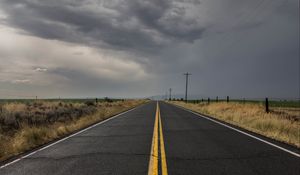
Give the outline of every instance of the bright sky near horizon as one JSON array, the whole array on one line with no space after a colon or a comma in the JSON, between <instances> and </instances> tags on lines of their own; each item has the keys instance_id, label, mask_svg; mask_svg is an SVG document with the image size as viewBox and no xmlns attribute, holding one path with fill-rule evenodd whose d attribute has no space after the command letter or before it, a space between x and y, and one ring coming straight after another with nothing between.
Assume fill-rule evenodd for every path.
<instances>
[{"instance_id":1,"label":"bright sky near horizon","mask_svg":"<svg viewBox=\"0 0 300 175\"><path fill-rule=\"evenodd\" d=\"M0 98L21 98L37 96L42 98L69 97L144 97L163 94L171 87L174 94L184 94L185 81L184 72L191 72L189 94L209 96L225 96L257 98L269 97L288 98L298 98L299 94L299 0L147 0L143 1L133 0L0 0Z\"/></svg>"}]
</instances>

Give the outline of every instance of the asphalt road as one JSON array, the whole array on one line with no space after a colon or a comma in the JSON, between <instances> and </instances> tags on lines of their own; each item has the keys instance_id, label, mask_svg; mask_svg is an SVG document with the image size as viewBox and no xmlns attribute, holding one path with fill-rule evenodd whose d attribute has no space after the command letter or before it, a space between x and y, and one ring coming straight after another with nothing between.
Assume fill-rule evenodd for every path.
<instances>
[{"instance_id":1,"label":"asphalt road","mask_svg":"<svg viewBox=\"0 0 300 175\"><path fill-rule=\"evenodd\" d=\"M300 158L257 140L235 131L186 111L162 102L160 106L162 119L166 153L168 169L170 175L182 174L191 175L217 175L221 174L262 175L300 175Z\"/></svg>"},{"instance_id":2,"label":"asphalt road","mask_svg":"<svg viewBox=\"0 0 300 175\"><path fill-rule=\"evenodd\" d=\"M253 138L174 106L160 102L158 111L156 102L150 102L131 111L114 118L44 149L0 169L0 175L43 175L94 174L126 174L130 175L139 174L149 174L149 165L158 164L156 173L151 170L151 174L168 174L173 175L180 174L184 175L221 174L237 174L250 175L265 174L279 175L300 174L300 158L296 156ZM157 154L160 156L154 156L153 150L158 149ZM165 158L166 165L161 164Z\"/></svg>"}]
</instances>

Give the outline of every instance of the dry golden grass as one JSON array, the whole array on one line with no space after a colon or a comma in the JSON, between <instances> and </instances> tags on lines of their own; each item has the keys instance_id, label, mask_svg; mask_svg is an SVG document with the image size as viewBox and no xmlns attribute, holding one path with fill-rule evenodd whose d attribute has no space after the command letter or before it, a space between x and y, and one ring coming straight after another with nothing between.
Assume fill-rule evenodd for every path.
<instances>
[{"instance_id":1,"label":"dry golden grass","mask_svg":"<svg viewBox=\"0 0 300 175\"><path fill-rule=\"evenodd\" d=\"M21 103L10 103L3 105L2 110L13 112L21 112L26 110L26 105Z\"/></svg>"},{"instance_id":2,"label":"dry golden grass","mask_svg":"<svg viewBox=\"0 0 300 175\"><path fill-rule=\"evenodd\" d=\"M264 106L257 104L244 104L232 102L228 103L224 102L213 103L209 104L204 103L196 104L187 103L176 101L172 103L194 111L204 114L208 115L221 120L238 126L246 129L260 134L295 146L299 148L300 146L300 121L294 118L295 116L299 116L300 114L292 110L292 112L274 112L266 113L264 110Z\"/></svg>"},{"instance_id":3,"label":"dry golden grass","mask_svg":"<svg viewBox=\"0 0 300 175\"><path fill-rule=\"evenodd\" d=\"M146 102L145 100L128 100L126 101L121 101L110 103L105 102L97 104L96 109L97 109L95 113L83 116L79 118L71 120L67 120L64 122L55 121L57 122L40 125L30 125L26 123L21 125L18 129L13 129L13 132L2 132L0 127L0 160L4 160L14 155L16 155L48 142L66 135L97 122L101 121L121 112ZM5 110L13 112L20 112L28 108L22 104L9 104L4 106ZM43 104L43 106L48 106L52 107L56 105L50 103L48 104ZM76 105L84 105L82 104L73 104Z\"/></svg>"},{"instance_id":4,"label":"dry golden grass","mask_svg":"<svg viewBox=\"0 0 300 175\"><path fill-rule=\"evenodd\" d=\"M286 118L291 120L300 121L300 108L296 108L280 107L272 107L271 110L271 112L279 115L283 118Z\"/></svg>"}]
</instances>

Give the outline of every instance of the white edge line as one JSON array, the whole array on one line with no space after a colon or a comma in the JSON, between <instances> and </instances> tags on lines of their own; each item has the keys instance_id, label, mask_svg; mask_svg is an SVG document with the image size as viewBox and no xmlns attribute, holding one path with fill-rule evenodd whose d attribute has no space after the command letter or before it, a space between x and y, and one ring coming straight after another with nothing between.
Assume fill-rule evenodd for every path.
<instances>
[{"instance_id":1,"label":"white edge line","mask_svg":"<svg viewBox=\"0 0 300 175\"><path fill-rule=\"evenodd\" d=\"M131 111L135 110L144 105L140 105L138 106L133 108L127 111L125 111L114 116L99 122L92 125L71 135L63 138L55 142L41 148L35 151L25 155L19 158L14 160L11 162L5 164L1 166L0 165L0 169L2 169L21 160L30 156L34 154L50 147L66 140L81 133L93 128L97 126L98 125L105 123L113 119Z\"/></svg>"},{"instance_id":2,"label":"white edge line","mask_svg":"<svg viewBox=\"0 0 300 175\"><path fill-rule=\"evenodd\" d=\"M255 139L272 146L283 151L284 151L297 157L300 157L300 154L294 152L282 147L267 141L255 136L248 133L240 130L236 128L230 126L218 121L208 117L202 115L193 111L177 105L171 104L173 105L184 110L192 113L196 115L211 121L216 123L233 130L248 136Z\"/></svg>"}]
</instances>

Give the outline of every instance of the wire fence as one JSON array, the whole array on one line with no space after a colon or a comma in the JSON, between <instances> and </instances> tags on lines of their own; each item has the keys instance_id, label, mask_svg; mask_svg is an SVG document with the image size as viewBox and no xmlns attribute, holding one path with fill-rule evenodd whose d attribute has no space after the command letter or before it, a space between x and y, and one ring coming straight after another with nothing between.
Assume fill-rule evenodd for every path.
<instances>
[{"instance_id":1,"label":"wire fence","mask_svg":"<svg viewBox=\"0 0 300 175\"><path fill-rule=\"evenodd\" d=\"M205 104L208 105L214 103L221 103L219 102L246 104L255 104L259 105L264 108L265 112L270 113L268 112L282 113L286 112L288 113L292 113L299 116L300 118L300 98L278 98L274 97L270 98L234 98L232 99L228 96L221 98L217 96L213 98L210 97L198 99L188 100L187 103L201 104ZM171 100L180 101L184 101L183 97L180 99L173 99Z\"/></svg>"}]
</instances>

